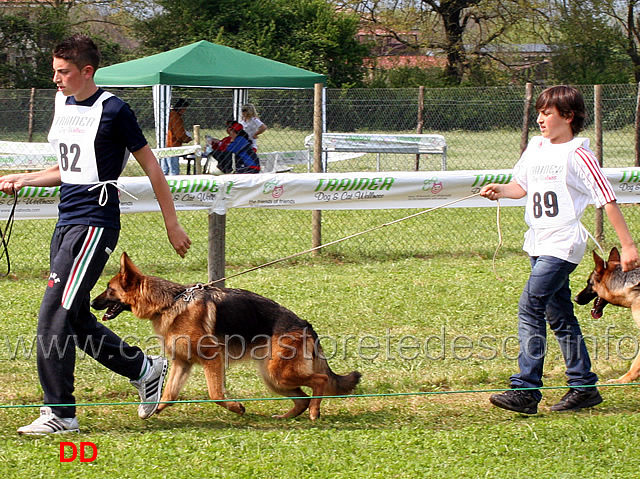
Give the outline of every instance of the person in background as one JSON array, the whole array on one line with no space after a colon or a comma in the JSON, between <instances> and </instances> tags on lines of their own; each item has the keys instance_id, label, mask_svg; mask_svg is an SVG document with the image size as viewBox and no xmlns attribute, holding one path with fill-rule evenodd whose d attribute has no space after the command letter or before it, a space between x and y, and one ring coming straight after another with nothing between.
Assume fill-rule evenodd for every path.
<instances>
[{"instance_id":1,"label":"person in background","mask_svg":"<svg viewBox=\"0 0 640 479\"><path fill-rule=\"evenodd\" d=\"M244 104L241 109L241 118L240 122L252 143L254 152L258 151L257 142L258 136L267 130L267 126L258 118L255 107L251 104Z\"/></svg>"},{"instance_id":2,"label":"person in background","mask_svg":"<svg viewBox=\"0 0 640 479\"><path fill-rule=\"evenodd\" d=\"M227 151L235 154L236 158L236 173L241 174L251 174L260 173L260 164L259 159L253 148L252 143L248 135L244 130L241 123L236 122L232 122L229 127L228 131L232 139L227 147Z\"/></svg>"},{"instance_id":3,"label":"person in background","mask_svg":"<svg viewBox=\"0 0 640 479\"><path fill-rule=\"evenodd\" d=\"M175 105L171 109L169 115L169 122L166 143L166 147L179 147L186 143L190 142L192 139L191 135L185 130L183 116L189 104L186 100L181 98L176 101ZM179 157L169 157L161 159L161 164L162 170L165 175L180 175Z\"/></svg>"},{"instance_id":4,"label":"person in background","mask_svg":"<svg viewBox=\"0 0 640 479\"><path fill-rule=\"evenodd\" d=\"M183 258L192 243L178 221L170 189L157 161L146 140L131 109L124 101L96 86L94 76L100 61L99 49L88 36L77 34L57 45L53 52L53 80L57 87L54 116L48 139L57 155L58 164L44 170L0 176L0 191L13 195L24 187L46 187L59 186L60 196L57 221L50 245L50 270L38 316L37 368L45 404L40 410L40 416L30 424L19 428L17 433L31 435L44 435L79 431L74 394L76 345L108 369L129 379L140 395L139 418L146 419L157 410L167 369L167 360L160 356L148 356L138 347L130 345L97 320L90 308L90 295L118 241L120 230L120 188L117 183L131 152L148 177L161 210L170 244Z\"/></svg>"},{"instance_id":5,"label":"person in background","mask_svg":"<svg viewBox=\"0 0 640 479\"><path fill-rule=\"evenodd\" d=\"M513 180L507 184L488 184L479 193L490 200L527 197L525 220L529 227L525 236L524 249L529 255L531 273L518 303L519 372L510 377L511 389L502 393L490 395L490 402L497 407L526 414L535 414L542 396L539 388L543 386L543 368L547 346L546 341L547 323L556 336L564 359L569 390L558 402L549 408L553 411L567 411L593 407L603 400L595 385L599 377L591 370L591 363L578 320L574 314L569 276L575 269L584 255L588 233L580 220L590 202L604 209L622 246L621 266L624 272L638 267L638 251L617 202L612 186L603 172L596 157L588 148L589 139L576 136L583 128L586 115L584 100L578 89L562 85L545 89L536 100L537 120L541 135L532 138L513 171Z\"/></svg>"},{"instance_id":6,"label":"person in background","mask_svg":"<svg viewBox=\"0 0 640 479\"><path fill-rule=\"evenodd\" d=\"M210 150L207 156L211 155L217 162L217 167L220 172L226 174L231 173L233 169L233 164L232 153L227 150L229 144L232 140L230 133L230 125L234 123L233 119L226 122L226 128L227 136L221 139L211 138L213 137L206 137L210 147Z\"/></svg>"}]
</instances>

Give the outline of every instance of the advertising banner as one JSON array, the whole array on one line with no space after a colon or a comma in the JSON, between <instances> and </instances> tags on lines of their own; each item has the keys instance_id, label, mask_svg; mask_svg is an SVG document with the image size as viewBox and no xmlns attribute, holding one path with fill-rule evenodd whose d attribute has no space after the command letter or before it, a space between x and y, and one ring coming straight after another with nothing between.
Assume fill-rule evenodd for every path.
<instances>
[{"instance_id":1,"label":"advertising banner","mask_svg":"<svg viewBox=\"0 0 640 479\"><path fill-rule=\"evenodd\" d=\"M269 208L311 210L328 210L426 208L441 206L477 193L489 182L508 183L512 178L511 170L463 171L330 173L233 175L190 175L167 177L177 210L205 210L223 215L231 208ZM59 198L59 187L26 187L19 191L15 219L56 218ZM123 177L118 181L122 213L160 211L147 177ZM619 203L640 203L640 168L604 168L605 174L613 185ZM494 207L496 203L476 195L449 206L456 207ZM14 202L13 196L0 193L0 219L7 218ZM501 200L501 206L524 206L525 199L517 200Z\"/></svg>"}]
</instances>

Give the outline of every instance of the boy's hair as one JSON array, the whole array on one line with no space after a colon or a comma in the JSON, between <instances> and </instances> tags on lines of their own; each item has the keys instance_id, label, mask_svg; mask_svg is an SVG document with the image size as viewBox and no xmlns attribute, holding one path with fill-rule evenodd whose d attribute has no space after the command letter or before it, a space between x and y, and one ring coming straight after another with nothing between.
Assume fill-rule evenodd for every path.
<instances>
[{"instance_id":1,"label":"boy's hair","mask_svg":"<svg viewBox=\"0 0 640 479\"><path fill-rule=\"evenodd\" d=\"M563 118L569 118L573 116L572 120L570 124L573 134L576 135L582 130L587 116L583 96L576 88L569 86L561 85L547 88L537 98L535 107L537 112L549 107L555 107Z\"/></svg>"},{"instance_id":2,"label":"boy's hair","mask_svg":"<svg viewBox=\"0 0 640 479\"><path fill-rule=\"evenodd\" d=\"M66 60L76 65L80 69L88 65L93 66L94 72L98 69L100 61L100 54L96 45L90 37L84 34L75 34L57 45L53 51L53 57Z\"/></svg>"}]
</instances>

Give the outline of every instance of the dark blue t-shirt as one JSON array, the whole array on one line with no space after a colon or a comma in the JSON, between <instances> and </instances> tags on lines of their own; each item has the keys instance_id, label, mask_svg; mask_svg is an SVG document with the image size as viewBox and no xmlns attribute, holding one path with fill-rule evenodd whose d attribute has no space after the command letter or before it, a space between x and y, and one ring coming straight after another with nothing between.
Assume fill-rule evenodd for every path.
<instances>
[{"instance_id":1,"label":"dark blue t-shirt","mask_svg":"<svg viewBox=\"0 0 640 479\"><path fill-rule=\"evenodd\" d=\"M113 95L104 101L102 114L94 143L99 181L117 180L123 170L126 150L134 152L145 146L147 142L139 126L135 115L127 103ZM107 185L108 198L105 206L100 206L99 199L102 187L88 191L92 185L62 183L60 190L59 217L58 225L88 225L101 227L120 228L119 192L115 186ZM66 105L92 106L105 90L99 89L93 96L81 102L77 102L73 96L66 98Z\"/></svg>"}]
</instances>

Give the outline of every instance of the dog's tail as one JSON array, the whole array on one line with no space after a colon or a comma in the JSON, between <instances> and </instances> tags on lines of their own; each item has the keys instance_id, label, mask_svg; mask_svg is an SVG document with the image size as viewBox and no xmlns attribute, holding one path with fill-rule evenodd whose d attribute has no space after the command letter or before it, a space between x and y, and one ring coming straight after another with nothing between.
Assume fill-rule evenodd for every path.
<instances>
[{"instance_id":1,"label":"dog's tail","mask_svg":"<svg viewBox=\"0 0 640 479\"><path fill-rule=\"evenodd\" d=\"M329 379L324 395L328 396L345 395L351 394L361 379L361 373L357 371L353 371L346 375L338 375L334 373L329 369Z\"/></svg>"},{"instance_id":2,"label":"dog's tail","mask_svg":"<svg viewBox=\"0 0 640 479\"><path fill-rule=\"evenodd\" d=\"M336 374L332 371L318 342L314 350L314 372L328 375L328 381L324 393L325 396L332 396L347 395L353 392L360 380L362 375L357 371L353 371L346 375L340 375Z\"/></svg>"}]
</instances>

